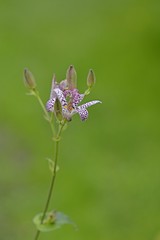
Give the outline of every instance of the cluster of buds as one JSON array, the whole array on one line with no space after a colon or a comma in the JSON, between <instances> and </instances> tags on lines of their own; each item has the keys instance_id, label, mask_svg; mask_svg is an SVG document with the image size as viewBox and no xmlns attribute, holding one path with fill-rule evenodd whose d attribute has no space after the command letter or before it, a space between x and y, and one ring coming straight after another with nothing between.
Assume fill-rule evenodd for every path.
<instances>
[{"instance_id":1,"label":"cluster of buds","mask_svg":"<svg viewBox=\"0 0 160 240\"><path fill-rule=\"evenodd\" d=\"M88 117L88 113L87 108L91 106L101 102L98 100L91 101L81 105L79 105L80 103L84 98L84 97L90 93L91 89L95 83L95 76L92 70L89 71L87 79L87 85L88 89L82 94L80 94L78 89L77 88L77 75L75 70L73 66L71 65L68 69L66 75L66 79L61 81L59 84L56 80L55 74L54 76L53 76L51 88L50 97L46 105L46 110L49 112L54 112L54 113L56 117L60 122L63 120L71 121L73 115L77 113L78 113L82 121L86 120ZM25 69L24 72L24 79L26 87L28 87L33 94L36 89L36 84L33 76L31 72L27 69Z\"/></svg>"},{"instance_id":2,"label":"cluster of buds","mask_svg":"<svg viewBox=\"0 0 160 240\"><path fill-rule=\"evenodd\" d=\"M93 72L91 69L89 72L87 80L88 89L84 94L80 94L78 89L77 88L77 75L75 70L73 66L71 65L67 71L66 78L66 79L62 81L58 84L54 75L51 88L50 98L47 103L46 106L47 111L50 111L55 113L56 117L60 120L64 119L68 121L71 121L72 117L74 114L78 113L82 121L86 120L88 117L88 113L87 108L93 105L101 102L98 100L91 101L86 103L79 106L79 103L84 99L85 95L89 94L91 89L95 82L95 77Z\"/></svg>"}]
</instances>

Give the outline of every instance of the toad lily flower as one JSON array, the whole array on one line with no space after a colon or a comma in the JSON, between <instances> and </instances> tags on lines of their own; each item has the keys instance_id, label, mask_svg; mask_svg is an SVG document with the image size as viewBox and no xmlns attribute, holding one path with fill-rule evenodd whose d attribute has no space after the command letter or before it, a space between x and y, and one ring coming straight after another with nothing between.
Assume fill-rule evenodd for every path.
<instances>
[{"instance_id":1,"label":"toad lily flower","mask_svg":"<svg viewBox=\"0 0 160 240\"><path fill-rule=\"evenodd\" d=\"M102 103L100 101L96 100L88 102L79 106L79 104L83 99L85 95L86 94L80 94L77 88L70 87L68 83L68 79L64 80L58 84L56 83L55 78L53 78L51 92L49 101L47 102L46 107L47 111L50 111L55 112L55 103L57 99L60 103L62 108L62 114L63 118L67 120L67 121L71 121L73 115L77 113L78 113L82 121L86 120L88 117L88 113L87 108L98 103Z\"/></svg>"}]
</instances>

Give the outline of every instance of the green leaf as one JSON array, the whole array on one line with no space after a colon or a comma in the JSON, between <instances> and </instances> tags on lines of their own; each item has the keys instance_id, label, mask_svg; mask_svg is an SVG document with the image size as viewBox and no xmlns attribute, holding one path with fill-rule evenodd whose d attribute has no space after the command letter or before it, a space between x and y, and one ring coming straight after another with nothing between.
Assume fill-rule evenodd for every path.
<instances>
[{"instance_id":1,"label":"green leaf","mask_svg":"<svg viewBox=\"0 0 160 240\"><path fill-rule=\"evenodd\" d=\"M62 225L66 224L70 224L77 228L74 222L71 221L69 217L61 212L53 211L49 212L47 212L44 218L43 223L41 223L41 218L42 220L43 213L40 213L35 216L33 220L34 223L39 231L44 232L49 232L57 229L61 227Z\"/></svg>"},{"instance_id":2,"label":"green leaf","mask_svg":"<svg viewBox=\"0 0 160 240\"><path fill-rule=\"evenodd\" d=\"M49 166L50 171L53 173L54 171L55 164L53 160L49 158L47 158ZM59 167L57 164L56 168L56 172L59 171Z\"/></svg>"}]
</instances>

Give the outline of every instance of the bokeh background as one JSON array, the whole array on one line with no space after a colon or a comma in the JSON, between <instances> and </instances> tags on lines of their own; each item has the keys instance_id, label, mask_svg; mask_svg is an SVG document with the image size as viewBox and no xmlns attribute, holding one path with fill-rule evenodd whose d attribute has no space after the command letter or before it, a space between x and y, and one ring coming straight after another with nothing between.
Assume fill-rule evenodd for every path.
<instances>
[{"instance_id":1,"label":"bokeh background","mask_svg":"<svg viewBox=\"0 0 160 240\"><path fill-rule=\"evenodd\" d=\"M0 99L0 211L0 239L7 240L33 239L35 232L35 228L32 221L34 215L42 211L48 190L48 186L50 178L46 157L52 157L54 151L51 139L50 128L44 120L42 111L34 97L27 96L23 83L23 70L26 66L34 73L40 93L44 102L48 100L52 76L55 72L58 80L64 79L68 65L73 64L77 70L78 78L78 87L82 93L86 88L86 77L90 68L94 69L96 76L96 85L86 101L93 99L99 99L104 103L89 109L90 116L86 123L82 123L76 115L63 135L59 160L60 169L56 181L54 196L52 200L51 207L59 210L69 215L78 225L79 230L75 231L71 226L65 226L61 229L47 234L41 234L40 239L45 240L57 239L84 240L160 240L160 98L160 1L150 0L80 0L52 0L40 1L0 0L0 84L1 88Z\"/></svg>"}]
</instances>

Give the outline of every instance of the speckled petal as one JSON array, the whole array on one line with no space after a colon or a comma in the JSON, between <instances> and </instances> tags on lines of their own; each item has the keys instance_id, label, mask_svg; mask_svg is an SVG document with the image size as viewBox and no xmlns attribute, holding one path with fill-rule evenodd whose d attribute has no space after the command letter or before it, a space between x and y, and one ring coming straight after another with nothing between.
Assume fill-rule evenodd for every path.
<instances>
[{"instance_id":1,"label":"speckled petal","mask_svg":"<svg viewBox=\"0 0 160 240\"><path fill-rule=\"evenodd\" d=\"M46 103L46 107L47 111L54 111L54 106L56 99L57 98L53 98L47 101L49 102Z\"/></svg>"},{"instance_id":2,"label":"speckled petal","mask_svg":"<svg viewBox=\"0 0 160 240\"><path fill-rule=\"evenodd\" d=\"M67 106L67 102L64 96L62 91L58 88L56 88L55 90L54 88L55 94L56 92L57 97L59 100L62 106L62 108L66 106Z\"/></svg>"},{"instance_id":3,"label":"speckled petal","mask_svg":"<svg viewBox=\"0 0 160 240\"><path fill-rule=\"evenodd\" d=\"M85 109L87 108L98 103L102 103L100 101L96 100L89 102L77 107L76 110L79 114L82 121L86 120L88 117L88 111Z\"/></svg>"},{"instance_id":4,"label":"speckled petal","mask_svg":"<svg viewBox=\"0 0 160 240\"><path fill-rule=\"evenodd\" d=\"M84 104L78 107L78 109L83 110L81 109L85 109L89 107L98 103L101 103L101 101L97 100L93 100L95 101L91 101Z\"/></svg>"},{"instance_id":5,"label":"speckled petal","mask_svg":"<svg viewBox=\"0 0 160 240\"><path fill-rule=\"evenodd\" d=\"M74 108L78 106L79 103L83 100L84 96L84 94L79 94L78 91L75 95L74 93L73 102L73 106Z\"/></svg>"},{"instance_id":6,"label":"speckled petal","mask_svg":"<svg viewBox=\"0 0 160 240\"><path fill-rule=\"evenodd\" d=\"M85 109L77 109L77 111L79 114L82 121L85 121L88 117L88 111Z\"/></svg>"}]
</instances>

